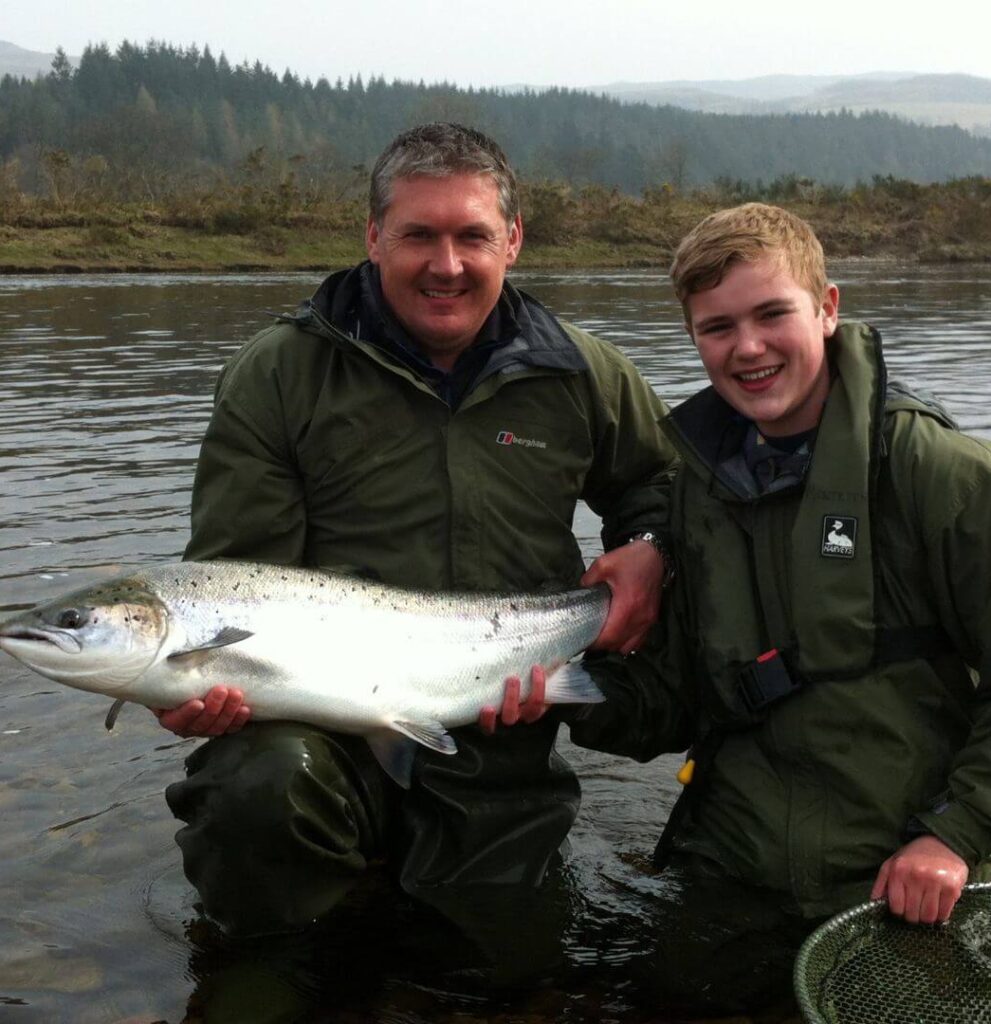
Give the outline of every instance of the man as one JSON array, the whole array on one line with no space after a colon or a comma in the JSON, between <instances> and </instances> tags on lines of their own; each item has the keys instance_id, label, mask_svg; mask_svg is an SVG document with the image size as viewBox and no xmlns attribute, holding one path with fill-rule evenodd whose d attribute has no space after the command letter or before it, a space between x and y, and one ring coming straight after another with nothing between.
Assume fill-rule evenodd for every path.
<instances>
[{"instance_id":1,"label":"man","mask_svg":"<svg viewBox=\"0 0 991 1024\"><path fill-rule=\"evenodd\" d=\"M839 290L827 281L821 245L807 224L782 209L751 203L709 216L682 240L671 277L711 386L675 409L662 425L683 459L671 489L670 541L679 574L664 607L658 645L633 658L588 660L607 702L569 712L573 742L646 760L664 751L691 750L679 779L685 786L656 850L656 864L688 879L688 892L719 886L718 955L702 941L693 964L671 915L663 926L656 978L712 993L732 964L742 991L776 976L787 985L792 961L763 940L805 936L811 922L868 898L886 898L890 911L910 922L946 921L970 872L991 855L991 598L991 453L986 443L958 433L942 409L887 381L879 334L862 323L838 324ZM733 924L733 888L745 896L746 909ZM518 713L511 694L502 718L512 720ZM523 708L528 721L540 719L532 700Z\"/></svg>"},{"instance_id":2,"label":"man","mask_svg":"<svg viewBox=\"0 0 991 1024\"><path fill-rule=\"evenodd\" d=\"M524 238L515 180L500 147L480 133L452 124L433 124L403 133L385 150L372 171L366 264L330 276L296 314L257 335L224 369L197 468L188 559L232 557L328 567L419 588L511 591L607 582L613 589L612 609L598 644L629 651L642 640L657 609L664 562L655 545L672 457L657 424L665 408L616 349L556 320L539 304L504 281ZM179 734L219 736L188 758L188 778L168 788L169 806L187 825L177 835L186 870L210 916L235 935L297 929L329 911L374 859L386 858L407 890L497 882L536 885L564 839L579 807L578 781L553 749L557 721L489 737L473 726L456 731L456 757L418 753L411 790L405 794L383 775L363 741L291 723L251 723L236 688L221 688L159 718ZM603 516L606 553L586 574L570 524L579 497Z\"/></svg>"}]
</instances>

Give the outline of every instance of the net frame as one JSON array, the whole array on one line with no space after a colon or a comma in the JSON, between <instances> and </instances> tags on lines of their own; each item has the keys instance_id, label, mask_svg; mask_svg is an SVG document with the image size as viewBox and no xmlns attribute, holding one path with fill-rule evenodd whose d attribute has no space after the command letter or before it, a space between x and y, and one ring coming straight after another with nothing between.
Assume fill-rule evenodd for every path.
<instances>
[{"instance_id":1,"label":"net frame","mask_svg":"<svg viewBox=\"0 0 991 1024\"><path fill-rule=\"evenodd\" d=\"M982 950L984 972L977 976L977 958L954 954L974 941L963 933L972 914L983 911L991 917L991 882L967 884L950 920L944 926L908 925L888 915L886 900L876 900L860 904L831 918L812 932L802 944L795 962L793 976L794 992L806 1024L858 1024L877 1020L876 1011L869 1007L857 1016L839 1013L829 994L829 979L856 956L891 934L891 929L925 929L915 934L940 947L943 958L953 955L951 973L959 969L960 976L950 976L941 990L939 1007L917 1007L905 1012L887 1005L886 1020L917 1024L991 1024L991 999L976 1013L962 1015L959 1007L948 1006L961 991L959 981L966 981L968 971L984 987L991 985L991 954ZM882 999L886 983L889 991L905 979L893 976L878 978L878 999ZM991 952L991 931L990 927L984 937Z\"/></svg>"}]
</instances>

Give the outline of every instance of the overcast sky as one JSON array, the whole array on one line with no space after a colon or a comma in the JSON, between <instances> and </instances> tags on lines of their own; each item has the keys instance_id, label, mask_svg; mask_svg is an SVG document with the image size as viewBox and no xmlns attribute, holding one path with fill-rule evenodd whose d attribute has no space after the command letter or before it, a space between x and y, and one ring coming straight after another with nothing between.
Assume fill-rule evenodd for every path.
<instances>
[{"instance_id":1,"label":"overcast sky","mask_svg":"<svg viewBox=\"0 0 991 1024\"><path fill-rule=\"evenodd\" d=\"M510 0L469 3L460 0L134 0L0 0L0 38L28 49L51 52L59 45L75 56L90 42L165 40L178 45L208 44L217 56L222 50L233 63L258 59L280 73L288 67L305 77L334 79L357 74L482 86L515 84L591 86L620 82L746 78L769 74L853 74L872 71L962 72L991 78L991 7L981 0L941 0L912 15L910 5L886 5L877 0L760 0L749 4L742 0Z\"/></svg>"}]
</instances>

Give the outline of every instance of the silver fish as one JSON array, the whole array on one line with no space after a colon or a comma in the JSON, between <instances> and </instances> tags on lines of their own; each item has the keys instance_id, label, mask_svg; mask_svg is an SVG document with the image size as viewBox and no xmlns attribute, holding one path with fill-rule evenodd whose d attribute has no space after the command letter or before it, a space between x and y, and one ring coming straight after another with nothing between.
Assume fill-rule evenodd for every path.
<instances>
[{"instance_id":1,"label":"silver fish","mask_svg":"<svg viewBox=\"0 0 991 1024\"><path fill-rule=\"evenodd\" d=\"M604 698L581 666L567 661L595 640L608 614L609 588L601 587L547 595L449 594L406 590L329 572L244 562L222 561L162 565L79 590L0 623L0 648L40 674L66 685L157 708L174 708L219 683L240 687L255 719L289 719L365 736L386 772L407 786L416 742L444 754L457 752L447 728L476 721L483 705L500 705L506 676L519 675L528 693L530 666L540 664L549 671L546 700L550 703L596 703Z\"/></svg>"}]
</instances>

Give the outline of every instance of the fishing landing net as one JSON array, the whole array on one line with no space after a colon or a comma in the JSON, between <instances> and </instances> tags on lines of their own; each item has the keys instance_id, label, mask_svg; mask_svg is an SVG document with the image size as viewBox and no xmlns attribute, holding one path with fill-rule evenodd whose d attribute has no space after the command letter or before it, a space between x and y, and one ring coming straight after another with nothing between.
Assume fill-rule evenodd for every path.
<instances>
[{"instance_id":1,"label":"fishing landing net","mask_svg":"<svg viewBox=\"0 0 991 1024\"><path fill-rule=\"evenodd\" d=\"M807 1024L991 1024L991 883L967 885L947 925L910 925L888 914L884 901L861 904L827 921L806 939L795 962L794 983L796 996Z\"/></svg>"}]
</instances>

